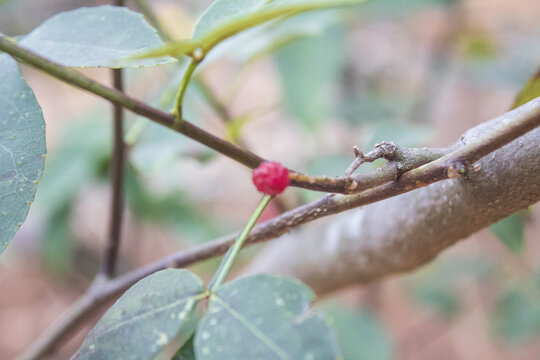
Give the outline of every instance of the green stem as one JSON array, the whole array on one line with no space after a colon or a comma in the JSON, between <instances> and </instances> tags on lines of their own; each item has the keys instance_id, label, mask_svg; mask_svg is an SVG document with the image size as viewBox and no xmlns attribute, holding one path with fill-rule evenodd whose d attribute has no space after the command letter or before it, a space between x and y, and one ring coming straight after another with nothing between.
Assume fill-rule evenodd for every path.
<instances>
[{"instance_id":1,"label":"green stem","mask_svg":"<svg viewBox=\"0 0 540 360\"><path fill-rule=\"evenodd\" d=\"M208 289L212 292L221 285L229 273L232 267L250 232L266 207L273 198L273 196L265 195L249 219L248 222L242 231L224 257L216 273L210 283Z\"/></svg>"},{"instance_id":2,"label":"green stem","mask_svg":"<svg viewBox=\"0 0 540 360\"><path fill-rule=\"evenodd\" d=\"M192 58L189 58L187 67L181 81L179 89L177 94L174 113L175 117L175 126L177 126L183 121L182 110L184 96L193 74L195 70L199 63Z\"/></svg>"}]
</instances>

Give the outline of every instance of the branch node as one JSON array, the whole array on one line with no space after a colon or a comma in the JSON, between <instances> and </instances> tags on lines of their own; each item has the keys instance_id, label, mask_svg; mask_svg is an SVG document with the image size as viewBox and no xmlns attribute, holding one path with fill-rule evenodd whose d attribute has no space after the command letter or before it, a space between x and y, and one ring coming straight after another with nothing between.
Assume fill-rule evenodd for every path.
<instances>
[{"instance_id":1,"label":"branch node","mask_svg":"<svg viewBox=\"0 0 540 360\"><path fill-rule=\"evenodd\" d=\"M394 143L392 142L380 142L382 143L377 143L374 150L367 154L366 157L370 157L368 156L373 153L374 158L370 161L373 161L379 158L384 158L388 160L395 160L397 153L399 147Z\"/></svg>"},{"instance_id":2,"label":"branch node","mask_svg":"<svg viewBox=\"0 0 540 360\"><path fill-rule=\"evenodd\" d=\"M205 52L203 48L202 47L198 47L194 49L191 55L191 56L195 62L199 63L203 60L205 56Z\"/></svg>"},{"instance_id":3,"label":"branch node","mask_svg":"<svg viewBox=\"0 0 540 360\"><path fill-rule=\"evenodd\" d=\"M452 179L456 178L461 177L467 174L467 167L463 162L459 161L458 161L453 164L449 166L447 170L447 174L448 178Z\"/></svg>"},{"instance_id":4,"label":"branch node","mask_svg":"<svg viewBox=\"0 0 540 360\"><path fill-rule=\"evenodd\" d=\"M357 181L351 178L348 178L345 185L345 193L353 193L355 189L357 189L359 185Z\"/></svg>"},{"instance_id":5,"label":"branch node","mask_svg":"<svg viewBox=\"0 0 540 360\"><path fill-rule=\"evenodd\" d=\"M180 130L182 127L185 120L181 115L179 112L181 112L181 106L180 108L175 110L173 113L174 117L175 115L174 122L172 125L172 129L175 131L180 131Z\"/></svg>"}]
</instances>

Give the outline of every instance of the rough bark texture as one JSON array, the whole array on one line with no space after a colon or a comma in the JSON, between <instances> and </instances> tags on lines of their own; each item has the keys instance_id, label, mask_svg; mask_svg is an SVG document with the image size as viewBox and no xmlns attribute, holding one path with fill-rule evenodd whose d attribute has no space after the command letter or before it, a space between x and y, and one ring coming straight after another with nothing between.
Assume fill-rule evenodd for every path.
<instances>
[{"instance_id":1,"label":"rough bark texture","mask_svg":"<svg viewBox=\"0 0 540 360\"><path fill-rule=\"evenodd\" d=\"M288 235L268 245L247 272L269 272L298 277L321 294L352 284L373 281L392 274L409 271L431 260L445 248L520 209L526 208L540 200L540 128L536 128L525 135L480 160L474 170L469 171L467 178L450 179L392 198L332 217L328 223L319 223ZM502 116L469 130L456 145L469 143L485 132L509 120ZM538 98L529 105L540 102Z\"/></svg>"}]
</instances>

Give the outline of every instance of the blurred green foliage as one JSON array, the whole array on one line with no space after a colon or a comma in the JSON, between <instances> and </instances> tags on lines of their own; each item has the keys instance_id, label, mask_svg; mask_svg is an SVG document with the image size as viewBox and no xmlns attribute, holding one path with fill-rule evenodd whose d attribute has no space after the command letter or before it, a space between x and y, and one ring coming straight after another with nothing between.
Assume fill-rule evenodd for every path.
<instances>
[{"instance_id":1,"label":"blurred green foliage","mask_svg":"<svg viewBox=\"0 0 540 360\"><path fill-rule=\"evenodd\" d=\"M381 121L374 125L374 132L370 139L367 142L366 149L372 149L375 144L385 141L391 141L405 147L417 147L424 146L431 137L431 130L429 126L408 123L401 121L395 121L390 120L386 121Z\"/></svg>"},{"instance_id":2,"label":"blurred green foliage","mask_svg":"<svg viewBox=\"0 0 540 360\"><path fill-rule=\"evenodd\" d=\"M513 109L524 104L540 96L540 69L538 69L536 73L531 77L523 87L517 96L512 106Z\"/></svg>"},{"instance_id":3,"label":"blurred green foliage","mask_svg":"<svg viewBox=\"0 0 540 360\"><path fill-rule=\"evenodd\" d=\"M453 319L460 314L463 307L460 292L460 288L465 282L470 281L487 285L492 280L496 273L496 264L486 258L480 257L459 257L457 258L451 258L444 261L436 261L412 274L408 280L411 284L412 295L418 304L430 308L442 317L448 320Z\"/></svg>"},{"instance_id":4,"label":"blurred green foliage","mask_svg":"<svg viewBox=\"0 0 540 360\"><path fill-rule=\"evenodd\" d=\"M108 181L108 172L110 161L110 142L111 130L109 124L101 114L96 113L73 122L66 130L61 142L48 157L44 174L35 203L45 217L46 227L43 239L43 259L49 270L59 275L66 272L72 263L77 245L70 227L70 218L74 204L80 192L88 184ZM214 238L223 232L223 227L197 207L195 203L176 188L162 193L153 192L144 182L143 175L128 163L125 179L126 202L129 208L138 220L167 226L191 241L200 242ZM178 161L177 156L169 161ZM177 140L182 138L176 135Z\"/></svg>"},{"instance_id":5,"label":"blurred green foliage","mask_svg":"<svg viewBox=\"0 0 540 360\"><path fill-rule=\"evenodd\" d=\"M72 264L75 246L70 229L69 221L73 204L82 188L90 182L105 179L110 155L110 128L100 114L93 114L76 122L67 128L60 144L48 156L43 177L36 198L35 206L40 209L46 220L46 228L43 240L43 259L48 269L56 274L60 275L66 272Z\"/></svg>"},{"instance_id":6,"label":"blurred green foliage","mask_svg":"<svg viewBox=\"0 0 540 360\"><path fill-rule=\"evenodd\" d=\"M361 310L345 306L336 302L321 304L320 308L324 310L336 332L344 360L389 360L394 359L394 347L392 338L375 314L365 310Z\"/></svg>"},{"instance_id":7,"label":"blurred green foliage","mask_svg":"<svg viewBox=\"0 0 540 360\"><path fill-rule=\"evenodd\" d=\"M369 0L359 12L365 14L371 18L379 16L398 16L409 15L425 8L436 6L452 6L457 4L460 0Z\"/></svg>"},{"instance_id":8,"label":"blurred green foliage","mask_svg":"<svg viewBox=\"0 0 540 360\"><path fill-rule=\"evenodd\" d=\"M344 64L345 46L344 29L336 25L326 30L321 36L301 39L277 51L274 58L278 69L280 73L283 90L283 98L290 112L305 124L308 128L313 130L320 123L330 117L333 112L333 100L332 93L343 69Z\"/></svg>"},{"instance_id":9,"label":"blurred green foliage","mask_svg":"<svg viewBox=\"0 0 540 360\"><path fill-rule=\"evenodd\" d=\"M161 194L151 191L144 183L133 167L129 166L126 172L126 180L125 187L126 197L129 207L137 218L151 223L165 225L187 236L196 242L202 242L211 239L220 235L222 230L219 225L208 216L201 210L196 207L195 203L179 190L174 190Z\"/></svg>"},{"instance_id":10,"label":"blurred green foliage","mask_svg":"<svg viewBox=\"0 0 540 360\"><path fill-rule=\"evenodd\" d=\"M495 305L491 313L492 325L495 334L511 344L518 345L522 345L528 341L540 341L540 287L533 277L527 278L520 279L517 285L510 286L502 291L496 300Z\"/></svg>"},{"instance_id":11,"label":"blurred green foliage","mask_svg":"<svg viewBox=\"0 0 540 360\"><path fill-rule=\"evenodd\" d=\"M511 251L517 254L523 254L525 247L525 235L523 213L519 212L513 214L506 218L501 220L496 223L491 225L490 229L505 246Z\"/></svg>"}]
</instances>

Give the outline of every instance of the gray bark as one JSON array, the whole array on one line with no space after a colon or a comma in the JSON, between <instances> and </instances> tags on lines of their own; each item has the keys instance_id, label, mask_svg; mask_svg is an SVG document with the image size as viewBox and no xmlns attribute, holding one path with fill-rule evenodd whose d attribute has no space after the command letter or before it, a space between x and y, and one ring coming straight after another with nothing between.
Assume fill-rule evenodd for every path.
<instances>
[{"instance_id":1,"label":"gray bark","mask_svg":"<svg viewBox=\"0 0 540 360\"><path fill-rule=\"evenodd\" d=\"M540 200L540 128L536 128L523 136L490 154L478 161L477 171L471 170L466 178L449 179L399 196L331 217L329 222L312 224L289 234L265 247L247 272L271 272L300 278L320 294L353 284L369 282L397 273L409 271L430 261L445 248L520 209L526 208ZM470 142L508 120L504 115L469 130L456 145L461 146ZM540 98L527 105L538 106Z\"/></svg>"}]
</instances>

